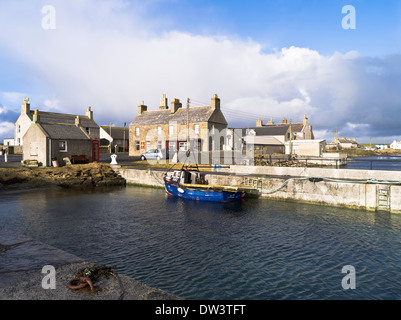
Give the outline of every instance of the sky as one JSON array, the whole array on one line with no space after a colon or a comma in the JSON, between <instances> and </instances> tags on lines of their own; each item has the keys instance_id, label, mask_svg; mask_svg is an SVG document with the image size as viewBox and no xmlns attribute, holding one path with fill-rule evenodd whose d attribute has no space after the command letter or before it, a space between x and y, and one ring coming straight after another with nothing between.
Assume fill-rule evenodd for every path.
<instances>
[{"instance_id":1,"label":"sky","mask_svg":"<svg viewBox=\"0 0 401 320\"><path fill-rule=\"evenodd\" d=\"M401 111L401 2L397 0L266 0L262 1L204 0L0 0L0 140L14 137L14 125L25 97L30 99L31 109L84 115L89 105L93 108L95 121L100 125L122 126L131 122L137 115L139 105L143 100L150 110L157 110L163 93L170 101L178 97L184 104L189 97L192 106L209 105L214 94L218 94L229 127L254 126L259 117L266 123L271 118L278 124L285 118L294 122L301 122L305 113L312 125L316 138L332 141L335 129L340 137L357 138L358 142L391 143L394 139L401 140L401 126L399 118Z\"/></svg>"}]
</instances>

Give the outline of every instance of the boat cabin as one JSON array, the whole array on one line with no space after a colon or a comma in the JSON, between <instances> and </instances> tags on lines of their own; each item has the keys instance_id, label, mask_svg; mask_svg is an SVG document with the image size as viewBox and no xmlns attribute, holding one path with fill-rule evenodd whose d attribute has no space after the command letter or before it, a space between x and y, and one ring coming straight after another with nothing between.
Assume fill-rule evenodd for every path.
<instances>
[{"instance_id":1,"label":"boat cabin","mask_svg":"<svg viewBox=\"0 0 401 320\"><path fill-rule=\"evenodd\" d=\"M176 170L172 173L171 178L171 180L176 183L187 184L208 184L206 180L205 179L205 175L200 173L199 171L181 170Z\"/></svg>"}]
</instances>

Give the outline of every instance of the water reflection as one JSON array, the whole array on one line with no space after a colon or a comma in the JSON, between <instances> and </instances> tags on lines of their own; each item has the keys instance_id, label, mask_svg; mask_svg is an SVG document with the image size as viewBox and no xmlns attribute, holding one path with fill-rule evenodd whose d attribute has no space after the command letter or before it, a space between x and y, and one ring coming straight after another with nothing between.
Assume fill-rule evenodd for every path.
<instances>
[{"instance_id":1,"label":"water reflection","mask_svg":"<svg viewBox=\"0 0 401 320\"><path fill-rule=\"evenodd\" d=\"M168 197L162 189L127 187L91 192L86 191L58 190L2 194L2 205L0 209L0 221L1 225L60 248L94 262L116 266L118 272L124 273L152 286L161 288L189 299L337 299L400 298L400 292L393 290L394 284L401 284L397 267L401 262L401 250L400 237L401 217L383 212L371 212L259 199L248 199L244 202L228 203L199 202ZM341 267L348 264L353 265L357 271L359 288L352 292L343 292L341 285ZM380 282L380 287L371 285Z\"/></svg>"}]
</instances>

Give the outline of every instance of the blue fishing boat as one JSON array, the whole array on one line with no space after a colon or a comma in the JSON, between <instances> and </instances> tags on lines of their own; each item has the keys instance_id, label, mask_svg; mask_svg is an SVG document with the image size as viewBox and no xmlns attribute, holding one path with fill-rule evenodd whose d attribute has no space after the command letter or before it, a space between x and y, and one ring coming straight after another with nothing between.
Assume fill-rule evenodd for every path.
<instances>
[{"instance_id":1,"label":"blue fishing boat","mask_svg":"<svg viewBox=\"0 0 401 320\"><path fill-rule=\"evenodd\" d=\"M226 202L236 201L244 198L245 196L246 187L236 186L232 186L210 185L204 180L204 176L198 171L186 169L176 170L170 175L165 175L164 179L166 192L170 195L173 196L187 199L203 201Z\"/></svg>"}]
</instances>

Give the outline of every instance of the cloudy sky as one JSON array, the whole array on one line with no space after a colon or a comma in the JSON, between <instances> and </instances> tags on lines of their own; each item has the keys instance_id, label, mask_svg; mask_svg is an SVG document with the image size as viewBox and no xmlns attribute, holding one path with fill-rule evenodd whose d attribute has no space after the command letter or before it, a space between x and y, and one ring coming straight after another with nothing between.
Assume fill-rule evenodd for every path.
<instances>
[{"instance_id":1,"label":"cloudy sky","mask_svg":"<svg viewBox=\"0 0 401 320\"><path fill-rule=\"evenodd\" d=\"M394 139L401 140L401 2L397 0L267 0L261 1L213 0L150 0L146 1L126 0L0 0L0 141L14 135L13 130L24 97L30 97L31 107L42 110L83 115L88 106L92 106L97 124L121 126L132 121L137 114L137 107L143 100L149 109L157 109L163 92L167 95L170 103L174 97L185 102L189 97L193 106L208 104L215 93L221 98L222 108L230 126L253 126L258 118L280 122L284 117L298 123L306 113L313 126L316 138L331 140L336 127L340 136L355 137L361 142L373 141L390 143ZM346 5L354 7L355 11L343 10Z\"/></svg>"}]
</instances>

